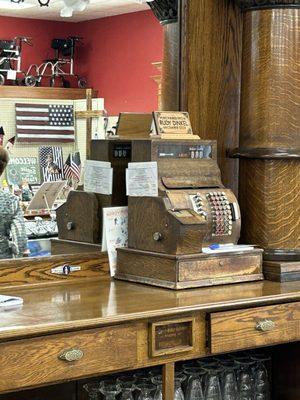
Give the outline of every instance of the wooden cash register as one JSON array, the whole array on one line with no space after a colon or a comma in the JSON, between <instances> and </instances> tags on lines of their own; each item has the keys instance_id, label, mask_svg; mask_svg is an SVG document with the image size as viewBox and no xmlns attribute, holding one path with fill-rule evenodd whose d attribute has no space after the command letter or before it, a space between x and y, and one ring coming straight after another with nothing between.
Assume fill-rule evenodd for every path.
<instances>
[{"instance_id":1,"label":"wooden cash register","mask_svg":"<svg viewBox=\"0 0 300 400\"><path fill-rule=\"evenodd\" d=\"M189 141L154 139L134 142L135 151L144 155L144 161L156 160L158 164L158 175L159 197L130 197L128 203L129 211L129 247L125 249L118 249L118 263L115 278L174 289L181 289L239 282L262 280L262 249L208 254L202 251L213 244L237 244L240 235L241 221L240 209L236 198L231 190L224 188L216 158L216 141L191 140Z\"/></svg>"}]
</instances>

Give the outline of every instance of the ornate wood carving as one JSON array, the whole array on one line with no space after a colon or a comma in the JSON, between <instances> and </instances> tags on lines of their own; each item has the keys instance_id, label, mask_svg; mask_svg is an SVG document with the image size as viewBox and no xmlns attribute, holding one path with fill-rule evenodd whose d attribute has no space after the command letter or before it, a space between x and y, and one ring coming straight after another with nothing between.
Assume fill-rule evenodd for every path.
<instances>
[{"instance_id":1,"label":"ornate wood carving","mask_svg":"<svg viewBox=\"0 0 300 400\"><path fill-rule=\"evenodd\" d=\"M178 21L178 0L155 0L151 2L148 2L149 7L151 8L155 16L156 16L162 25L176 22Z\"/></svg>"},{"instance_id":2,"label":"ornate wood carving","mask_svg":"<svg viewBox=\"0 0 300 400\"><path fill-rule=\"evenodd\" d=\"M300 7L300 0L236 0L236 1L240 6L243 10L252 9L268 8L287 7Z\"/></svg>"}]
</instances>

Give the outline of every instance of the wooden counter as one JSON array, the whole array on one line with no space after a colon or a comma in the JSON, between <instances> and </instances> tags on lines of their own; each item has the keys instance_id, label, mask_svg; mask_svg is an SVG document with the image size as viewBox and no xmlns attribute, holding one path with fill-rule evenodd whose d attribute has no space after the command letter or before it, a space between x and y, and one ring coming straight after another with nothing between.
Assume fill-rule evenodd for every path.
<instances>
[{"instance_id":1,"label":"wooden counter","mask_svg":"<svg viewBox=\"0 0 300 400\"><path fill-rule=\"evenodd\" d=\"M23 297L24 305L20 309L0 311L0 363L6 367L0 370L0 394L102 375L123 370L129 370L156 365L163 365L166 383L171 377L175 361L204 357L209 355L258 347L278 345L292 342L298 346L300 337L300 282L280 283L267 281L188 290L177 292L130 283L101 279L94 281L84 279L80 282L58 283L49 285L28 285L1 289L1 294L9 294ZM300 394L299 382L290 396ZM172 399L172 390L165 390L167 400ZM175 339L170 339L167 332L176 332ZM156 329L166 333L161 336L157 335ZM294 379L299 378L299 367ZM283 397L289 400L293 397Z\"/></svg>"},{"instance_id":2,"label":"wooden counter","mask_svg":"<svg viewBox=\"0 0 300 400\"><path fill-rule=\"evenodd\" d=\"M0 341L21 337L27 337L52 333L91 328L134 321L151 318L169 316L176 316L180 314L199 311L206 312L253 307L288 302L300 301L300 282L281 283L266 281L186 290L180 293L165 289L155 288L149 286L111 280L101 280L94 282L86 282L74 284L58 284L47 287L29 287L0 289L2 294L8 294L23 297L24 303L22 308L15 311L1 312L0 325Z\"/></svg>"}]
</instances>

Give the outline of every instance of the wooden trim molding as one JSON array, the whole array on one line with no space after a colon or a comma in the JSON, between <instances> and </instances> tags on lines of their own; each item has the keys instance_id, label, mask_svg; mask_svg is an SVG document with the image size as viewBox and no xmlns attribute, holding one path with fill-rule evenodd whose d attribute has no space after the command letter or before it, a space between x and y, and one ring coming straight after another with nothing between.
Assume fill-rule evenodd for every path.
<instances>
[{"instance_id":1,"label":"wooden trim molding","mask_svg":"<svg viewBox=\"0 0 300 400\"><path fill-rule=\"evenodd\" d=\"M244 10L255 9L276 8L287 8L296 7L300 8L300 0L236 0L237 4Z\"/></svg>"},{"instance_id":2,"label":"wooden trim molding","mask_svg":"<svg viewBox=\"0 0 300 400\"><path fill-rule=\"evenodd\" d=\"M86 99L86 96L88 89L68 88L59 88L37 87L15 86L0 86L0 98L19 98L42 99L58 99L71 100ZM89 89L93 91L92 92L92 97L97 97L98 93L96 90Z\"/></svg>"},{"instance_id":3,"label":"wooden trim molding","mask_svg":"<svg viewBox=\"0 0 300 400\"><path fill-rule=\"evenodd\" d=\"M232 158L261 159L300 159L300 148L242 148L237 148L230 152L229 155Z\"/></svg>"}]
</instances>

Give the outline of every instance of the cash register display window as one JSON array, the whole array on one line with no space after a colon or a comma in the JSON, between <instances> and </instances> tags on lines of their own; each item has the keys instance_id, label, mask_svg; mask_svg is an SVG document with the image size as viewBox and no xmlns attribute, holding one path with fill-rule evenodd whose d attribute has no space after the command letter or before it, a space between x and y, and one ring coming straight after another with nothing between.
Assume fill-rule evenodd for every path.
<instances>
[{"instance_id":1,"label":"cash register display window","mask_svg":"<svg viewBox=\"0 0 300 400\"><path fill-rule=\"evenodd\" d=\"M181 144L183 145L173 144L162 144L158 146L158 158L177 158L200 159L212 159L212 145L189 145Z\"/></svg>"},{"instance_id":2,"label":"cash register display window","mask_svg":"<svg viewBox=\"0 0 300 400\"><path fill-rule=\"evenodd\" d=\"M117 144L113 146L113 158L120 159L130 159L131 157L131 145L126 143L120 143L122 144Z\"/></svg>"}]
</instances>

